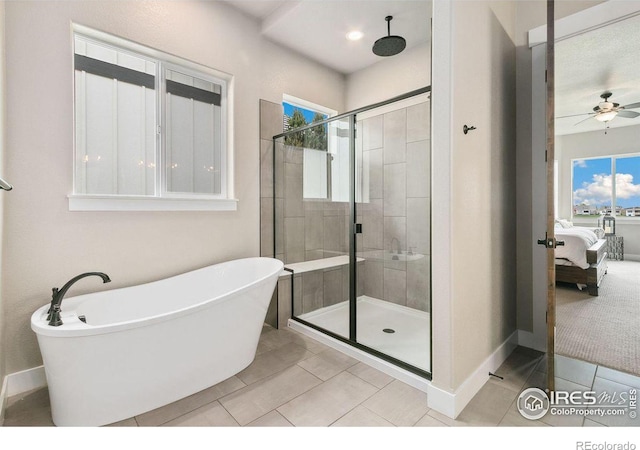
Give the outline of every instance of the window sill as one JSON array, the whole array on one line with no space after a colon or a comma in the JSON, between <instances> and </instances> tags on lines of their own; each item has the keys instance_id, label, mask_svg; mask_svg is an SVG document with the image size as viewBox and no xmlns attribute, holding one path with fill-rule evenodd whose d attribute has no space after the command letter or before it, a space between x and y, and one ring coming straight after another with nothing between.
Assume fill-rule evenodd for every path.
<instances>
[{"instance_id":1,"label":"window sill","mask_svg":"<svg viewBox=\"0 0 640 450\"><path fill-rule=\"evenodd\" d=\"M616 225L640 225L640 217L616 217ZM583 220L574 218L573 223L579 226L597 226L597 219L593 220Z\"/></svg>"},{"instance_id":2,"label":"window sill","mask_svg":"<svg viewBox=\"0 0 640 450\"><path fill-rule=\"evenodd\" d=\"M122 196L78 195L69 195L69 211L236 211L238 200L234 199L203 198L187 197L162 197Z\"/></svg>"}]
</instances>

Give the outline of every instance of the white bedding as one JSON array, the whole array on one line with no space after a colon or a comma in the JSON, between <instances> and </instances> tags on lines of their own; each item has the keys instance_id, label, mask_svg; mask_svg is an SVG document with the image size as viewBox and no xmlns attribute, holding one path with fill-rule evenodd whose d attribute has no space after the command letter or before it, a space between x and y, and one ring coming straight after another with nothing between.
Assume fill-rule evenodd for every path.
<instances>
[{"instance_id":1,"label":"white bedding","mask_svg":"<svg viewBox=\"0 0 640 450\"><path fill-rule=\"evenodd\" d=\"M579 227L573 227L565 228L556 226L554 230L556 239L565 242L564 246L558 246L555 250L555 259L564 259L583 269L587 269L589 266L586 259L586 250L598 241L598 237L591 228Z\"/></svg>"}]
</instances>

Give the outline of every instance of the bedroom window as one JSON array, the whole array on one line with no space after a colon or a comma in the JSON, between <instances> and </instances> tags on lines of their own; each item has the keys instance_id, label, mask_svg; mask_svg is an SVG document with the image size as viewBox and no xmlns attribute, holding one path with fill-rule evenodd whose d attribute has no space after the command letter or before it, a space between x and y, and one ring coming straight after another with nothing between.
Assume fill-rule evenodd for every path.
<instances>
[{"instance_id":1,"label":"bedroom window","mask_svg":"<svg viewBox=\"0 0 640 450\"><path fill-rule=\"evenodd\" d=\"M640 217L640 155L626 155L601 158L572 160L573 182L573 216L588 217L599 217L605 215L624 217Z\"/></svg>"},{"instance_id":2,"label":"bedroom window","mask_svg":"<svg viewBox=\"0 0 640 450\"><path fill-rule=\"evenodd\" d=\"M236 210L236 201L231 198L228 168L229 153L228 85L232 77L215 70L118 38L74 25L74 81L75 131L74 190L69 199L70 210Z\"/></svg>"}]
</instances>

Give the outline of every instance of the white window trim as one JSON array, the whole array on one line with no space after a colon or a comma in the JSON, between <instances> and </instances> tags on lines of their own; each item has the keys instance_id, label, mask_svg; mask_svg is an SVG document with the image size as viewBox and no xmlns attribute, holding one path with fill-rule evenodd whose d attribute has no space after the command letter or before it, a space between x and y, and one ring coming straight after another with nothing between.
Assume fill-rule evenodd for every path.
<instances>
[{"instance_id":1,"label":"white window trim","mask_svg":"<svg viewBox=\"0 0 640 450\"><path fill-rule=\"evenodd\" d=\"M316 104L306 100L298 98L288 94L283 94L283 101L292 105L301 107L312 111L321 113L326 114L329 118L337 115L337 111L321 105Z\"/></svg>"},{"instance_id":2,"label":"white window trim","mask_svg":"<svg viewBox=\"0 0 640 450\"><path fill-rule=\"evenodd\" d=\"M185 69L206 74L223 81L223 92L226 91L226 95L222 95L222 129L226 140L221 159L226 166L222 179L222 187L223 195L211 196L200 194L187 194L164 192L159 196L101 195L72 193L67 196L69 203L69 211L236 211L238 201L235 197L234 182L234 141L233 137L234 121L234 79L232 75L125 39L72 22L70 35L73 49L74 35L78 34L149 57L158 59L161 67L166 63ZM76 185L75 157L76 153L74 138L73 165L73 190ZM164 78L163 70L159 69L159 74ZM74 120L74 135L75 137L75 118ZM159 147L157 152L163 151ZM75 103L73 118L75 116Z\"/></svg>"},{"instance_id":3,"label":"white window trim","mask_svg":"<svg viewBox=\"0 0 640 450\"><path fill-rule=\"evenodd\" d=\"M159 197L133 196L119 195L115 196L103 195L72 195L68 196L70 211L233 211L237 210L238 199L201 198L189 197Z\"/></svg>"}]
</instances>

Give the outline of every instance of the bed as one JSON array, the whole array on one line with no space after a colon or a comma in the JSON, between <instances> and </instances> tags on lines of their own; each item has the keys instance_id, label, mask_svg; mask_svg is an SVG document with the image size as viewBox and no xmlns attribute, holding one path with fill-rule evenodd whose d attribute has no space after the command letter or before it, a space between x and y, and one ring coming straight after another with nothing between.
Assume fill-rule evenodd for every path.
<instances>
[{"instance_id":1,"label":"bed","mask_svg":"<svg viewBox=\"0 0 640 450\"><path fill-rule=\"evenodd\" d=\"M563 282L576 284L580 290L586 287L590 295L597 296L602 279L607 272L606 251L607 246L604 237L604 231L600 228L581 227L571 225L567 226L557 223L554 230L556 239L565 243L563 246L558 246L555 251L556 282Z\"/></svg>"}]
</instances>

